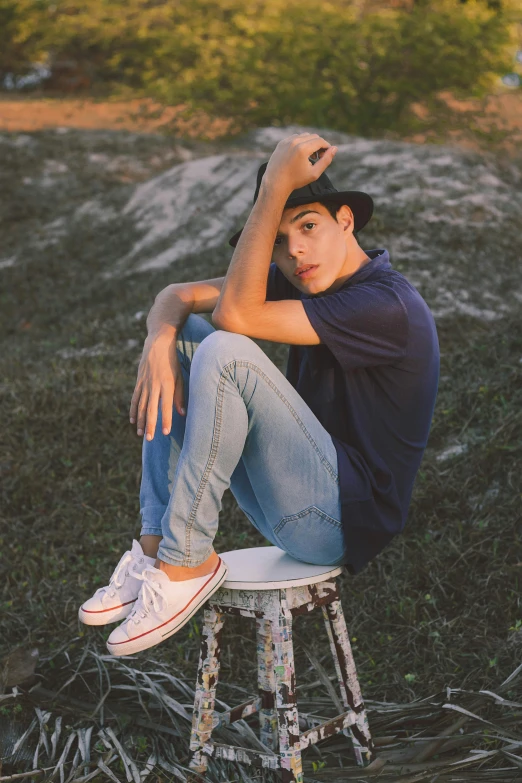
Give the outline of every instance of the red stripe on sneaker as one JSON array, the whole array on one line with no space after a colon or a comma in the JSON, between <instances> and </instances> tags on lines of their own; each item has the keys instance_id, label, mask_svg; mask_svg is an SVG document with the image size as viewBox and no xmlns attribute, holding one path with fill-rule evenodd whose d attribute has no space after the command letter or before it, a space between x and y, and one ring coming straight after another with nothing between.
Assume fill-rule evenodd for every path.
<instances>
[{"instance_id":1,"label":"red stripe on sneaker","mask_svg":"<svg viewBox=\"0 0 522 783\"><path fill-rule=\"evenodd\" d=\"M117 609L122 608L130 604L134 603L137 600L135 599L120 605L103 610L85 610L82 605L81 610L86 613L90 613L95 614L102 613L110 611L113 611Z\"/></svg>"},{"instance_id":2,"label":"red stripe on sneaker","mask_svg":"<svg viewBox=\"0 0 522 783\"><path fill-rule=\"evenodd\" d=\"M135 637L129 637L129 639L121 642L111 642L111 647L123 644L127 644L163 627L174 619L180 614L185 611L199 594L213 578L219 569L223 561L219 557L219 561L214 572L209 577L209 578L186 605L173 616L163 623Z\"/></svg>"}]
</instances>

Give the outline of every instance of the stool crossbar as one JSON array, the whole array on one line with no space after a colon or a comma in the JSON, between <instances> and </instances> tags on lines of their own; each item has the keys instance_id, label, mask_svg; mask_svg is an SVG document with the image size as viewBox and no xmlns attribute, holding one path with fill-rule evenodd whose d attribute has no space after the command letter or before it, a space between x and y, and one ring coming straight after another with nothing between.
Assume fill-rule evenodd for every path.
<instances>
[{"instance_id":1,"label":"stool crossbar","mask_svg":"<svg viewBox=\"0 0 522 783\"><path fill-rule=\"evenodd\" d=\"M335 577L343 571L343 566L319 566L298 561L276 547L259 547L220 554L230 568L226 580L205 605L190 744L190 767L196 780L206 772L210 756L279 771L281 783L303 783L301 752L308 746L341 732L351 739L357 765L367 766L371 760L373 745L354 662L346 624ZM335 665L344 712L326 721L298 716L292 633L293 617L321 608ZM256 625L258 684L257 696L225 712L214 710L220 663L221 636L226 614L255 618ZM259 738L267 752L213 742L211 735L216 727L227 725L256 713L259 718Z\"/></svg>"}]
</instances>

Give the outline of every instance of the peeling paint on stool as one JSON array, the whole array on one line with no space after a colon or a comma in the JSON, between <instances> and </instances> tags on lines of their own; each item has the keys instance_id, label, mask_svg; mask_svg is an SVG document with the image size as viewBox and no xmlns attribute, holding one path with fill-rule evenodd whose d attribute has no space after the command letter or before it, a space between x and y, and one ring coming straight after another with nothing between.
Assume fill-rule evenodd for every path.
<instances>
[{"instance_id":1,"label":"peeling paint on stool","mask_svg":"<svg viewBox=\"0 0 522 783\"><path fill-rule=\"evenodd\" d=\"M352 740L357 765L366 766L371 762L373 744L356 671L347 628L335 578L330 578L325 581L303 586L256 590L220 588L211 597L205 607L190 744L190 768L196 774L205 773L210 756L244 764L281 771L281 783L304 783L301 754L303 749L341 731ZM345 712L320 724L303 721L310 727L301 733L296 697L296 685L292 633L293 617L321 608L334 661ZM256 624L258 677L258 696L225 712L218 713L214 709L220 661L221 635L226 613L255 618ZM258 712L260 723L260 740L272 753L220 744L211 740L213 728L222 725L227 725Z\"/></svg>"}]
</instances>

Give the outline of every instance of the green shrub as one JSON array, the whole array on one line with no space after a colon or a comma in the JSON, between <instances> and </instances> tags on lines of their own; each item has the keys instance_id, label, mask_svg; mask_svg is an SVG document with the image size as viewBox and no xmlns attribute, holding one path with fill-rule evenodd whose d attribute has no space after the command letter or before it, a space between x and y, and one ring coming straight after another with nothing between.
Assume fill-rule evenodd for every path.
<instances>
[{"instance_id":1,"label":"green shrub","mask_svg":"<svg viewBox=\"0 0 522 783\"><path fill-rule=\"evenodd\" d=\"M410 107L414 101L428 101L443 89L458 95L478 96L489 90L498 74L510 69L515 37L515 22L522 17L522 0L484 1L418 0L409 7L376 7L363 14L353 0L317 4L314 0L254 0L246 6L243 0L180 0L176 3L150 0L73 0L51 4L42 0L0 0L0 67L15 69L19 62L47 54L54 61L71 58L92 68L98 81L114 87L127 85L169 105L185 104L187 116L199 111L233 119L239 131L258 125L295 123L333 128L369 136L388 130L403 132L416 129L418 122Z\"/></svg>"}]
</instances>

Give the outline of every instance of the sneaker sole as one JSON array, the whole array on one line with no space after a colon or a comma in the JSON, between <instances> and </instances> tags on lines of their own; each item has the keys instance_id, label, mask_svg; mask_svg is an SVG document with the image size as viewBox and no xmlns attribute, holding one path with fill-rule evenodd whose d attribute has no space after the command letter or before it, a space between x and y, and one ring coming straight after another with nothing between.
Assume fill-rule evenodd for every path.
<instances>
[{"instance_id":1,"label":"sneaker sole","mask_svg":"<svg viewBox=\"0 0 522 783\"><path fill-rule=\"evenodd\" d=\"M81 622L87 625L96 626L100 626L125 619L131 611L136 600L136 599L111 609L92 611L94 610L85 610L82 605L78 612L78 617Z\"/></svg>"},{"instance_id":2,"label":"sneaker sole","mask_svg":"<svg viewBox=\"0 0 522 783\"><path fill-rule=\"evenodd\" d=\"M162 624L158 628L152 629L128 641L112 644L107 641L107 647L110 653L115 656L130 655L152 647L158 644L180 629L198 610L219 587L225 580L229 570L228 566L221 559L221 565L213 577L189 602L185 608L179 612L170 620Z\"/></svg>"}]
</instances>

